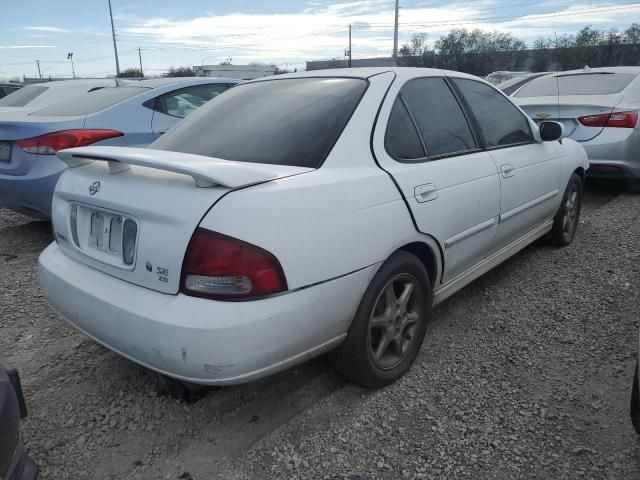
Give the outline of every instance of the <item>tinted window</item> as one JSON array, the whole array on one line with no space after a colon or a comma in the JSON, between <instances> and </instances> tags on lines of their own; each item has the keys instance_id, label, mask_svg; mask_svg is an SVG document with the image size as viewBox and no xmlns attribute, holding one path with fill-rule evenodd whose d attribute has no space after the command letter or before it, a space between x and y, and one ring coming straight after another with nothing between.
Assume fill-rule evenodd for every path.
<instances>
[{"instance_id":1,"label":"tinted window","mask_svg":"<svg viewBox=\"0 0 640 480\"><path fill-rule=\"evenodd\" d=\"M69 100L59 103L53 104L35 112L33 115L46 116L50 115L55 116L69 116L84 115L100 111L133 96L143 93L149 89L144 87L124 86L107 87L81 94Z\"/></svg>"},{"instance_id":2,"label":"tinted window","mask_svg":"<svg viewBox=\"0 0 640 480\"><path fill-rule=\"evenodd\" d=\"M31 101L49 89L47 87L36 85L31 85L20 89L8 95L0 100L0 106L5 107L24 107Z\"/></svg>"},{"instance_id":3,"label":"tinted window","mask_svg":"<svg viewBox=\"0 0 640 480\"><path fill-rule=\"evenodd\" d=\"M623 90L636 78L637 74L625 73L584 73L586 74L564 75L555 75L547 77L541 77L531 82L516 93L517 97L557 96L559 91L559 95L605 95L619 93Z\"/></svg>"},{"instance_id":4,"label":"tinted window","mask_svg":"<svg viewBox=\"0 0 640 480\"><path fill-rule=\"evenodd\" d=\"M152 144L151 148L196 154L236 161L310 167L314 168L320 165L341 133L358 103L368 84L365 80L344 78L299 78L256 82L239 85L209 102L177 125Z\"/></svg>"},{"instance_id":5,"label":"tinted window","mask_svg":"<svg viewBox=\"0 0 640 480\"><path fill-rule=\"evenodd\" d=\"M227 84L205 84L186 87L160 96L150 102L145 102L145 106L150 107L159 112L176 117L183 118L194 111L202 105L226 90L230 86Z\"/></svg>"},{"instance_id":6,"label":"tinted window","mask_svg":"<svg viewBox=\"0 0 640 480\"><path fill-rule=\"evenodd\" d=\"M416 129L404 104L399 96L395 102L390 115L385 138L385 147L388 154L397 159L407 160L418 159L426 157L423 147Z\"/></svg>"},{"instance_id":7,"label":"tinted window","mask_svg":"<svg viewBox=\"0 0 640 480\"><path fill-rule=\"evenodd\" d=\"M484 137L487 147L494 147L529 142L533 141L531 130L527 119L505 96L486 84L471 80L461 79L453 79L463 95L477 120Z\"/></svg>"},{"instance_id":8,"label":"tinted window","mask_svg":"<svg viewBox=\"0 0 640 480\"><path fill-rule=\"evenodd\" d=\"M400 93L415 120L426 147L429 156L448 154L476 148L472 133L461 108L450 89L442 78L426 78L413 80L403 86Z\"/></svg>"}]
</instances>

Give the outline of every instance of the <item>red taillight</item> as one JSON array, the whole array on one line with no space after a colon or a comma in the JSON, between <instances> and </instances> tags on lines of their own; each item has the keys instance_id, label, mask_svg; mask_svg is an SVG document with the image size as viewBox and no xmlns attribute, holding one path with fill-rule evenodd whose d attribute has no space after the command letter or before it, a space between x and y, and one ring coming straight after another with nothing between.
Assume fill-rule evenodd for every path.
<instances>
[{"instance_id":1,"label":"red taillight","mask_svg":"<svg viewBox=\"0 0 640 480\"><path fill-rule=\"evenodd\" d=\"M69 148L85 146L104 140L125 135L119 131L104 129L74 129L55 132L35 137L19 140L17 143L25 152L43 155L54 155L57 151Z\"/></svg>"},{"instance_id":2,"label":"red taillight","mask_svg":"<svg viewBox=\"0 0 640 480\"><path fill-rule=\"evenodd\" d=\"M286 281L280 263L272 254L261 248L234 238L204 229L198 227L190 242L185 257L182 274L181 291L189 295L221 300L254 298L281 292L287 289Z\"/></svg>"},{"instance_id":3,"label":"red taillight","mask_svg":"<svg viewBox=\"0 0 640 480\"><path fill-rule=\"evenodd\" d=\"M608 127L629 128L633 128L636 126L638 117L638 112L634 111L629 111L627 112L616 112L609 114L603 114L579 117L578 120L581 124L591 127Z\"/></svg>"}]
</instances>

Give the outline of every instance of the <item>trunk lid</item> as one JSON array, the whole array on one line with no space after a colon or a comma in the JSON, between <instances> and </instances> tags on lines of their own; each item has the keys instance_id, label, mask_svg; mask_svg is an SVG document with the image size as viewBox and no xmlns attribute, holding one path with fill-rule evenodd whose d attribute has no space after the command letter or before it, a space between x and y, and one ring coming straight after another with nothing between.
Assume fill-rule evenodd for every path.
<instances>
[{"instance_id":1,"label":"trunk lid","mask_svg":"<svg viewBox=\"0 0 640 480\"><path fill-rule=\"evenodd\" d=\"M561 122L565 129L566 136L577 141L589 141L601 133L604 127L588 127L583 125L578 121L578 117L610 113L622 100L622 95L618 94L610 95L581 95L554 97L556 96L516 98L517 102L522 109L538 124L545 120L551 120Z\"/></svg>"},{"instance_id":2,"label":"trunk lid","mask_svg":"<svg viewBox=\"0 0 640 480\"><path fill-rule=\"evenodd\" d=\"M61 151L57 155L71 166L61 177L54 193L52 220L58 243L65 254L95 269L134 284L173 295L179 291L182 264L188 244L194 231L207 211L223 196L233 190L268 181L312 171L308 168L236 162L189 154L138 148L110 147L87 147Z\"/></svg>"}]
</instances>

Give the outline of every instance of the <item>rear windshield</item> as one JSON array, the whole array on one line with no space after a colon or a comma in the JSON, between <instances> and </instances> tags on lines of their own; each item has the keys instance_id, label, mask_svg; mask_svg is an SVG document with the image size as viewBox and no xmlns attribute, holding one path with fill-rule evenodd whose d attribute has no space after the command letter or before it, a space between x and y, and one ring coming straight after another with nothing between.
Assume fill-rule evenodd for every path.
<instances>
[{"instance_id":1,"label":"rear windshield","mask_svg":"<svg viewBox=\"0 0 640 480\"><path fill-rule=\"evenodd\" d=\"M566 75L541 77L529 83L513 96L518 97L556 96L559 90L559 95L606 95L619 93L623 90L636 78L637 74L625 73L584 73L586 74Z\"/></svg>"},{"instance_id":2,"label":"rear windshield","mask_svg":"<svg viewBox=\"0 0 640 480\"><path fill-rule=\"evenodd\" d=\"M47 87L35 85L30 86L27 86L11 93L0 100L0 106L5 107L23 107L25 106L34 99L49 89Z\"/></svg>"},{"instance_id":3,"label":"rear windshield","mask_svg":"<svg viewBox=\"0 0 640 480\"><path fill-rule=\"evenodd\" d=\"M32 114L38 116L73 116L84 115L100 111L133 96L140 94L150 89L145 87L131 86L119 86L117 87L106 87L80 94L66 101L50 105Z\"/></svg>"},{"instance_id":4,"label":"rear windshield","mask_svg":"<svg viewBox=\"0 0 640 480\"><path fill-rule=\"evenodd\" d=\"M196 111L153 143L150 148L188 153L244 162L298 166L316 168L320 166L340 135L368 85L367 80L348 78L298 78L264 81L239 85L212 100Z\"/></svg>"}]
</instances>

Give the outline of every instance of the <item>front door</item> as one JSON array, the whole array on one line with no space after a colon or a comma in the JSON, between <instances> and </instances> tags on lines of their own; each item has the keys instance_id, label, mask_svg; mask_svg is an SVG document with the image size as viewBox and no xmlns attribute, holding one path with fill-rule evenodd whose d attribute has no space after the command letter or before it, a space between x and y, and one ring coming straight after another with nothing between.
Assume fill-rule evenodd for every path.
<instances>
[{"instance_id":1,"label":"front door","mask_svg":"<svg viewBox=\"0 0 640 480\"><path fill-rule=\"evenodd\" d=\"M455 78L453 82L464 98L478 126L487 150L493 159L500 173L501 189L501 205L498 231L492 251L496 251L516 241L537 227L554 217L563 191L561 184L562 170L561 160L554 142L540 142L535 140L532 132L530 120L500 92L488 85L474 80Z\"/></svg>"},{"instance_id":2,"label":"front door","mask_svg":"<svg viewBox=\"0 0 640 480\"><path fill-rule=\"evenodd\" d=\"M393 176L410 208L418 229L436 238L444 255L443 282L448 282L482 260L488 253L495 239L500 208L500 182L497 169L490 154L481 150L467 119L453 91L443 77L411 79L403 85L392 86L381 112L374 136L374 152L382 168Z\"/></svg>"}]
</instances>

